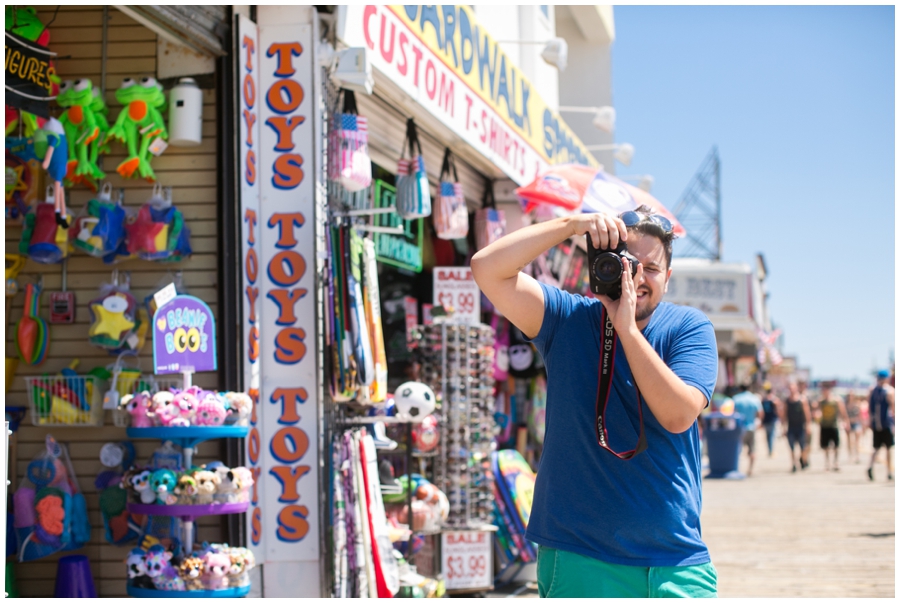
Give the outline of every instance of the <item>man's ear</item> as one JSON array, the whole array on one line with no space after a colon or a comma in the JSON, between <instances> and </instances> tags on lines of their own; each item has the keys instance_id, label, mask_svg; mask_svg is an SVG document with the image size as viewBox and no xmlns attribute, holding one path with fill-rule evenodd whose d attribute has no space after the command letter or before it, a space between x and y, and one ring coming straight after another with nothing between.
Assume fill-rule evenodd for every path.
<instances>
[{"instance_id":1,"label":"man's ear","mask_svg":"<svg viewBox=\"0 0 900 603\"><path fill-rule=\"evenodd\" d=\"M667 270L665 283L664 288L664 294L667 293L668 289L668 284L671 277L672 272L672 268L670 266Z\"/></svg>"}]
</instances>

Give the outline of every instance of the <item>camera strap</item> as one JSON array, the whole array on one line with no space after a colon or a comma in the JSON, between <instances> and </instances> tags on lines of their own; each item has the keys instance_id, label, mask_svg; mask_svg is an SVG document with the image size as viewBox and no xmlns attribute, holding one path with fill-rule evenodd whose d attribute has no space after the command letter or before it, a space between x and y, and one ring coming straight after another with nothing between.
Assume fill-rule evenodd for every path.
<instances>
[{"instance_id":1,"label":"camera strap","mask_svg":"<svg viewBox=\"0 0 900 603\"><path fill-rule=\"evenodd\" d=\"M632 450L622 453L616 452L608 445L608 425L606 419L606 411L608 400L612 385L612 378L615 360L617 337L613 325L605 308L602 308L602 324L598 386L596 406L596 422L598 443L603 448L620 459L629 460L647 448L643 417L643 406L639 390L635 382L640 421L640 433L636 447Z\"/></svg>"}]
</instances>

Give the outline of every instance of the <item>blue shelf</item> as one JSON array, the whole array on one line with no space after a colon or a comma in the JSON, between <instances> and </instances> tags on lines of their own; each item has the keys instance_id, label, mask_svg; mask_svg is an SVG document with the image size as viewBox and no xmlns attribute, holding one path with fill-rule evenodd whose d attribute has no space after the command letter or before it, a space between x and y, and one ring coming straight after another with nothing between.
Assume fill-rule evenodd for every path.
<instances>
[{"instance_id":1,"label":"blue shelf","mask_svg":"<svg viewBox=\"0 0 900 603\"><path fill-rule=\"evenodd\" d=\"M191 426L189 427L152 427L142 428L130 427L126 429L128 437L138 439L147 439L170 440L184 448L192 448L203 442L211 439L228 438L245 438L249 432L249 427L243 426L220 426L216 427L204 426Z\"/></svg>"},{"instance_id":2,"label":"blue shelf","mask_svg":"<svg viewBox=\"0 0 900 603\"><path fill-rule=\"evenodd\" d=\"M250 592L251 585L220 590L167 591L135 587L128 583L127 588L127 594L132 597L139 598L235 598L244 597Z\"/></svg>"}]
</instances>

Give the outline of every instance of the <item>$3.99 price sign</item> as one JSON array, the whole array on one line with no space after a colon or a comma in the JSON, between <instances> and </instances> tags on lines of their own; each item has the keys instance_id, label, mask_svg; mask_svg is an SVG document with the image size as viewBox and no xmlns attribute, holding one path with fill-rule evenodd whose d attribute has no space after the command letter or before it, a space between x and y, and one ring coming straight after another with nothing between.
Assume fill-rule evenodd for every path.
<instances>
[{"instance_id":1,"label":"$3.99 price sign","mask_svg":"<svg viewBox=\"0 0 900 603\"><path fill-rule=\"evenodd\" d=\"M480 292L469 267L435 267L433 273L433 299L434 305L440 305L454 310L454 315L469 324L480 324Z\"/></svg>"},{"instance_id":2,"label":"$3.99 price sign","mask_svg":"<svg viewBox=\"0 0 900 603\"><path fill-rule=\"evenodd\" d=\"M442 573L445 579L446 590L457 590L489 587L493 582L492 553L491 542L493 534L489 531L456 531L442 533Z\"/></svg>"}]
</instances>

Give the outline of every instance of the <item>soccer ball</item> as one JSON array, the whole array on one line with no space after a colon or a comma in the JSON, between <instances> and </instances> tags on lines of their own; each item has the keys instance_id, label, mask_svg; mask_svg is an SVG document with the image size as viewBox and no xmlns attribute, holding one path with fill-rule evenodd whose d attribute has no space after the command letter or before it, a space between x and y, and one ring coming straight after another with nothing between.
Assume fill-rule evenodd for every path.
<instances>
[{"instance_id":1,"label":"soccer ball","mask_svg":"<svg viewBox=\"0 0 900 603\"><path fill-rule=\"evenodd\" d=\"M399 419L416 423L422 422L435 408L435 395L431 388L420 382L407 382L400 385L394 393L394 402L396 410L396 415Z\"/></svg>"}]
</instances>

